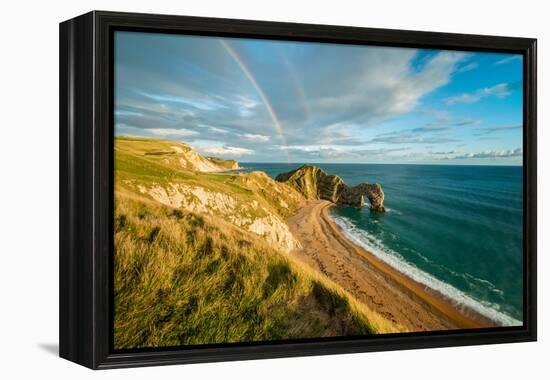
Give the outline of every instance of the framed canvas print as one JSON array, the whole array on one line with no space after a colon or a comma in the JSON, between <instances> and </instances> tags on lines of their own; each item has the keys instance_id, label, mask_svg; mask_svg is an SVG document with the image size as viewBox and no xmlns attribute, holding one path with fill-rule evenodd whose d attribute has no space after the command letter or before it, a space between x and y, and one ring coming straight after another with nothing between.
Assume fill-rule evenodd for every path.
<instances>
[{"instance_id":1,"label":"framed canvas print","mask_svg":"<svg viewBox=\"0 0 550 380\"><path fill-rule=\"evenodd\" d=\"M105 368L527 341L536 340L536 39L451 34L94 11L60 24L60 356L92 368Z\"/></svg>"}]
</instances>

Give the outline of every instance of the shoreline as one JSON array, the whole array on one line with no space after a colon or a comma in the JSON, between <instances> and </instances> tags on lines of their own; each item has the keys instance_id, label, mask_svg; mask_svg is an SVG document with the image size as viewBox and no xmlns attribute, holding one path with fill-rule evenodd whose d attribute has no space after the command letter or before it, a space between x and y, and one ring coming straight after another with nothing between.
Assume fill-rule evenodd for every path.
<instances>
[{"instance_id":1,"label":"shoreline","mask_svg":"<svg viewBox=\"0 0 550 380\"><path fill-rule=\"evenodd\" d=\"M295 214L287 220L291 232L300 241L302 248L292 252L296 257L325 275L351 293L358 301L366 304L374 311L391 321L404 327L410 331L434 331L443 330L493 327L497 324L471 308L461 306L461 311L455 307L456 302L440 293L414 280L383 261L370 252L352 242L328 215L328 209L335 205L328 201L310 201Z\"/></svg>"}]
</instances>

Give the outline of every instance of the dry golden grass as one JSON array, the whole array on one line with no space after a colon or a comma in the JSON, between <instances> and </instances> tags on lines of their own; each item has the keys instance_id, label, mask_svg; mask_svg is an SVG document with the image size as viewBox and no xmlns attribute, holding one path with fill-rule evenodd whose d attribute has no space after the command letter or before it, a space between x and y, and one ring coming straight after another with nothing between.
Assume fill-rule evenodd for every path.
<instances>
[{"instance_id":1,"label":"dry golden grass","mask_svg":"<svg viewBox=\"0 0 550 380\"><path fill-rule=\"evenodd\" d=\"M355 301L337 286L285 254L270 247L259 237L219 220L169 208L133 194L118 191L116 199L115 240L115 343L116 349L301 338L354 335L395 331L393 326Z\"/></svg>"}]
</instances>

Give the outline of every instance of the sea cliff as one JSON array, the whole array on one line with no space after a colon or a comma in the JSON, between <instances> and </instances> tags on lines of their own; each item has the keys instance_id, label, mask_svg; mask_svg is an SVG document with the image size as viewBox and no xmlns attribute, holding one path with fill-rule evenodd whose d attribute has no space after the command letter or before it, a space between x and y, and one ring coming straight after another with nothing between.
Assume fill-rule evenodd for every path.
<instances>
[{"instance_id":1,"label":"sea cliff","mask_svg":"<svg viewBox=\"0 0 550 380\"><path fill-rule=\"evenodd\" d=\"M385 212L384 199L384 193L381 185L376 183L374 184L364 183L351 187L347 185L339 176L328 174L318 167L306 164L295 170L285 173L280 174L276 177L276 181L287 184L295 189L309 200L327 200L337 204L349 205L362 207L365 203L364 196L368 198L371 210L379 212Z\"/></svg>"}]
</instances>

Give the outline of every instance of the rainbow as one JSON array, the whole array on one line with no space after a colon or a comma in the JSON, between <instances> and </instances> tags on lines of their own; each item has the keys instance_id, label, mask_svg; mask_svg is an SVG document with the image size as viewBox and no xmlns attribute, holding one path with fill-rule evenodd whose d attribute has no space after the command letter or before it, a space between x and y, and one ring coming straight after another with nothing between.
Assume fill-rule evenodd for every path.
<instances>
[{"instance_id":1,"label":"rainbow","mask_svg":"<svg viewBox=\"0 0 550 380\"><path fill-rule=\"evenodd\" d=\"M257 81L251 72L242 59L231 45L227 41L220 39L220 43L227 52L237 64L248 80L254 88L257 93L260 97L273 123L274 127L284 146L286 147L287 145L286 139L284 135L282 126L273 107L264 92L259 85ZM287 154L287 161L289 161L288 152Z\"/></svg>"},{"instance_id":2,"label":"rainbow","mask_svg":"<svg viewBox=\"0 0 550 380\"><path fill-rule=\"evenodd\" d=\"M289 74L296 93L298 95L300 103L302 106L307 120L311 120L311 111L307 97L305 93L305 89L298 78L296 71L293 64L289 61L286 55L282 55L282 59L285 66Z\"/></svg>"}]
</instances>

